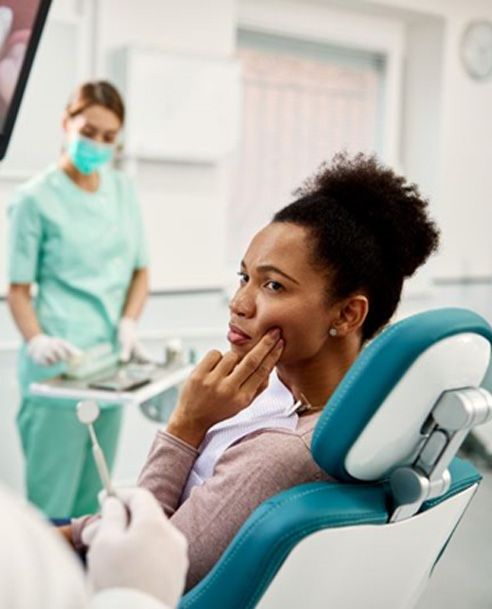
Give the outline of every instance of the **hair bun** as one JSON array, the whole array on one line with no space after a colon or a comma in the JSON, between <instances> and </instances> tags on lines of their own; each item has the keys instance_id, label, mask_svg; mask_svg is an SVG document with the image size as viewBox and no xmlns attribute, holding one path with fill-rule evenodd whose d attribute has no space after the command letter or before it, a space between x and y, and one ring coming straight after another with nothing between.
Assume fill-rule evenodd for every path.
<instances>
[{"instance_id":1,"label":"hair bun","mask_svg":"<svg viewBox=\"0 0 492 609\"><path fill-rule=\"evenodd\" d=\"M416 185L407 182L404 177L398 175L391 169L383 166L375 156L365 155L361 153L351 158L346 152L335 155L330 164L324 163L313 177L309 178L295 194L302 197L314 195L334 203L344 210L362 227L372 234L384 253L384 257L388 263L388 270L392 269L403 277L410 277L415 271L438 246L438 231L434 223L427 215L428 201L422 198Z\"/></svg>"}]
</instances>

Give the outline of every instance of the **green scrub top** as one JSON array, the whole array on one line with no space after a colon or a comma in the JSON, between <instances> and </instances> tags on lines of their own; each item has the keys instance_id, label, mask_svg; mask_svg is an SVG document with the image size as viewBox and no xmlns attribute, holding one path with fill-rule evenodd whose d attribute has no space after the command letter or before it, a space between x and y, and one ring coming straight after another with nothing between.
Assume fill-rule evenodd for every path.
<instances>
[{"instance_id":1,"label":"green scrub top","mask_svg":"<svg viewBox=\"0 0 492 609\"><path fill-rule=\"evenodd\" d=\"M92 193L81 189L58 167L52 166L19 188L9 211L11 226L9 246L9 279L11 283L37 283L37 291L33 304L43 333L64 338L83 350L104 342L116 343L116 331L133 273L137 269L146 267L148 263L140 213L135 191L132 183L124 173L108 168L100 170L100 189ZM27 396L29 383L58 375L64 368L63 364L46 367L36 365L27 355L25 344L20 353L20 378L23 395Z\"/></svg>"}]
</instances>

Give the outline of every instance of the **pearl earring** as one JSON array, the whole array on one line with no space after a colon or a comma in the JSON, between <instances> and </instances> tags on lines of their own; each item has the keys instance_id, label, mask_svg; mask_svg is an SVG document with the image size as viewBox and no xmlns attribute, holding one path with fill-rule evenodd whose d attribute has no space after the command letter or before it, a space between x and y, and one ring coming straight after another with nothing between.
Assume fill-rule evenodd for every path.
<instances>
[{"instance_id":1,"label":"pearl earring","mask_svg":"<svg viewBox=\"0 0 492 609\"><path fill-rule=\"evenodd\" d=\"M331 327L329 330L329 335L333 337L337 336L337 329L335 327Z\"/></svg>"}]
</instances>

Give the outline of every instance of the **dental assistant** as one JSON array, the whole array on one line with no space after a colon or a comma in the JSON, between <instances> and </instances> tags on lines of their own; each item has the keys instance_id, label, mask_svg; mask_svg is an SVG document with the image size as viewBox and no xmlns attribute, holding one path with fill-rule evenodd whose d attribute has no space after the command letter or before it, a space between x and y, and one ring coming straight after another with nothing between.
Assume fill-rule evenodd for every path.
<instances>
[{"instance_id":1,"label":"dental assistant","mask_svg":"<svg viewBox=\"0 0 492 609\"><path fill-rule=\"evenodd\" d=\"M8 298L10 309L24 340L19 359L21 405L17 421L26 462L26 480L28 499L52 518L71 517L97 508L97 494L101 486L93 462L87 430L78 422L75 412L76 402L29 395L29 383L56 376L62 372L71 358L99 344L109 342L124 360L144 355L136 334L136 321L142 310L148 291L147 257L139 209L134 188L127 176L109 166L124 118L124 104L117 90L106 81L84 83L75 91L66 108L62 123L66 143L58 162L30 180L19 189L10 208L9 271L10 284ZM96 431L110 467L114 461L121 420L121 407L114 404L101 404L102 412L96 424Z\"/></svg>"}]
</instances>

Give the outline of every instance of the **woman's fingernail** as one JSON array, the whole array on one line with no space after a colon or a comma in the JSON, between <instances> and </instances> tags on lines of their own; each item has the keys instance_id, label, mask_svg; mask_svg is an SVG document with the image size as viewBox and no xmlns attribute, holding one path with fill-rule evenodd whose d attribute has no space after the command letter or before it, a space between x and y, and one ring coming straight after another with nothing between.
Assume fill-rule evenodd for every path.
<instances>
[{"instance_id":1,"label":"woman's fingernail","mask_svg":"<svg viewBox=\"0 0 492 609\"><path fill-rule=\"evenodd\" d=\"M278 339L280 336L280 329L278 328L274 328L269 331L270 336L275 339Z\"/></svg>"},{"instance_id":2,"label":"woman's fingernail","mask_svg":"<svg viewBox=\"0 0 492 609\"><path fill-rule=\"evenodd\" d=\"M282 339L280 339L275 346L278 349L280 349L284 347L284 340Z\"/></svg>"}]
</instances>

